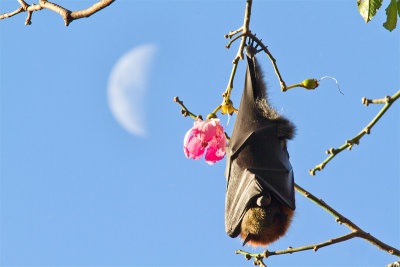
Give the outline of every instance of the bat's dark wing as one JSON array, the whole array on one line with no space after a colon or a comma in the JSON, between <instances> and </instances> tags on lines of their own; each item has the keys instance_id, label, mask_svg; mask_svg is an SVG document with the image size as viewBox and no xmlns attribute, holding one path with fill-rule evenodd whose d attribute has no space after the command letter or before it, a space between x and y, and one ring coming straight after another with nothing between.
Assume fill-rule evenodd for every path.
<instances>
[{"instance_id":1,"label":"bat's dark wing","mask_svg":"<svg viewBox=\"0 0 400 267\"><path fill-rule=\"evenodd\" d=\"M245 85L238 112L231 138L226 150L227 154L227 165L225 173L227 180L227 186L225 212L225 229L228 235L235 238L240 232L240 224L244 215L253 201L265 191L272 192L272 195L292 209L295 209L294 190L294 177L287 150L281 146L280 141L277 136L277 127L273 120L264 117L261 112L257 109L256 102L259 90L256 77L254 58L247 57L248 64L245 81Z\"/></svg>"}]
</instances>

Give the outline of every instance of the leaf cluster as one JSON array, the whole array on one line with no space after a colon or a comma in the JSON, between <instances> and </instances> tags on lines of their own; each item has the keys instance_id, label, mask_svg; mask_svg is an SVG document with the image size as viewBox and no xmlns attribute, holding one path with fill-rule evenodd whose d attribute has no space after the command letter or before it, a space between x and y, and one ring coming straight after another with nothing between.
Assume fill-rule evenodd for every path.
<instances>
[{"instance_id":1,"label":"leaf cluster","mask_svg":"<svg viewBox=\"0 0 400 267\"><path fill-rule=\"evenodd\" d=\"M360 15L364 18L365 22L367 23L376 15L377 11L382 5L383 0L357 0L357 4L359 11ZM400 0L391 0L387 8L386 9L386 13L387 17L385 23L383 23L383 27L390 31L394 30L396 28L397 20L397 16L400 16Z\"/></svg>"}]
</instances>

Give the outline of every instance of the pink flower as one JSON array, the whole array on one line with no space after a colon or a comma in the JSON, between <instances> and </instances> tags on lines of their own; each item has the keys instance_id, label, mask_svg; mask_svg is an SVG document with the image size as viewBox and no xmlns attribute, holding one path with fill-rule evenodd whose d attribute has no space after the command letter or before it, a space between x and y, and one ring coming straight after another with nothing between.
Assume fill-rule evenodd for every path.
<instances>
[{"instance_id":1,"label":"pink flower","mask_svg":"<svg viewBox=\"0 0 400 267\"><path fill-rule=\"evenodd\" d=\"M186 157L194 159L200 159L206 152L205 159L207 163L212 164L222 159L225 155L226 138L223 129L223 127L219 125L219 119L212 118L205 121L199 120L195 121L193 126L186 134L184 140L184 147L183 147Z\"/></svg>"}]
</instances>

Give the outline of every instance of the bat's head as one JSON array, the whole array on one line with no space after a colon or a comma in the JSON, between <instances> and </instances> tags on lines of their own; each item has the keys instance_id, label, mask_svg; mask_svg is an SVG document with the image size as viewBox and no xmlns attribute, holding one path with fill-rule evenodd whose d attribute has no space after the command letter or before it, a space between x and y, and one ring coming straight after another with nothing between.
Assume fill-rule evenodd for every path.
<instances>
[{"instance_id":1,"label":"bat's head","mask_svg":"<svg viewBox=\"0 0 400 267\"><path fill-rule=\"evenodd\" d=\"M244 240L243 245L248 244L255 246L265 246L275 241L285 234L291 222L294 211L274 198L275 197L267 192L267 193L255 199L253 205L248 209L243 218L241 224L241 238Z\"/></svg>"}]
</instances>

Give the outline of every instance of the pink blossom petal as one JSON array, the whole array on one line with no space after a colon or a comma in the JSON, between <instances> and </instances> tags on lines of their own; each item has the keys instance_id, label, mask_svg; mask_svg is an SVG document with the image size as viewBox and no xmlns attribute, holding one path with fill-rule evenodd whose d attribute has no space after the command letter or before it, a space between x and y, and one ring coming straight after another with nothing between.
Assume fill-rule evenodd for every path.
<instances>
[{"instance_id":1,"label":"pink blossom petal","mask_svg":"<svg viewBox=\"0 0 400 267\"><path fill-rule=\"evenodd\" d=\"M184 140L184 147L187 146L189 139L190 135L191 135L193 130L191 129L189 129L185 135Z\"/></svg>"},{"instance_id":2,"label":"pink blossom petal","mask_svg":"<svg viewBox=\"0 0 400 267\"><path fill-rule=\"evenodd\" d=\"M217 119L210 119L212 120L207 120L205 121L199 120L194 123L193 130L193 134L198 136L203 142L210 142L217 134L217 128L219 125L219 120Z\"/></svg>"},{"instance_id":3,"label":"pink blossom petal","mask_svg":"<svg viewBox=\"0 0 400 267\"><path fill-rule=\"evenodd\" d=\"M217 142L217 140L215 139L211 142L210 142L206 152L205 159L208 164L213 164L218 161L222 159L225 155L226 154L225 150L226 140L225 138L225 142Z\"/></svg>"},{"instance_id":4,"label":"pink blossom petal","mask_svg":"<svg viewBox=\"0 0 400 267\"><path fill-rule=\"evenodd\" d=\"M220 138L220 140L218 140L218 148L225 152L225 149L227 141L226 138L226 137L224 132Z\"/></svg>"},{"instance_id":5,"label":"pink blossom petal","mask_svg":"<svg viewBox=\"0 0 400 267\"><path fill-rule=\"evenodd\" d=\"M192 135L188 138L187 143L184 144L184 152L186 156L186 157L194 159L200 159L203 155L205 151L205 147L201 144L203 144L201 140Z\"/></svg>"}]
</instances>

